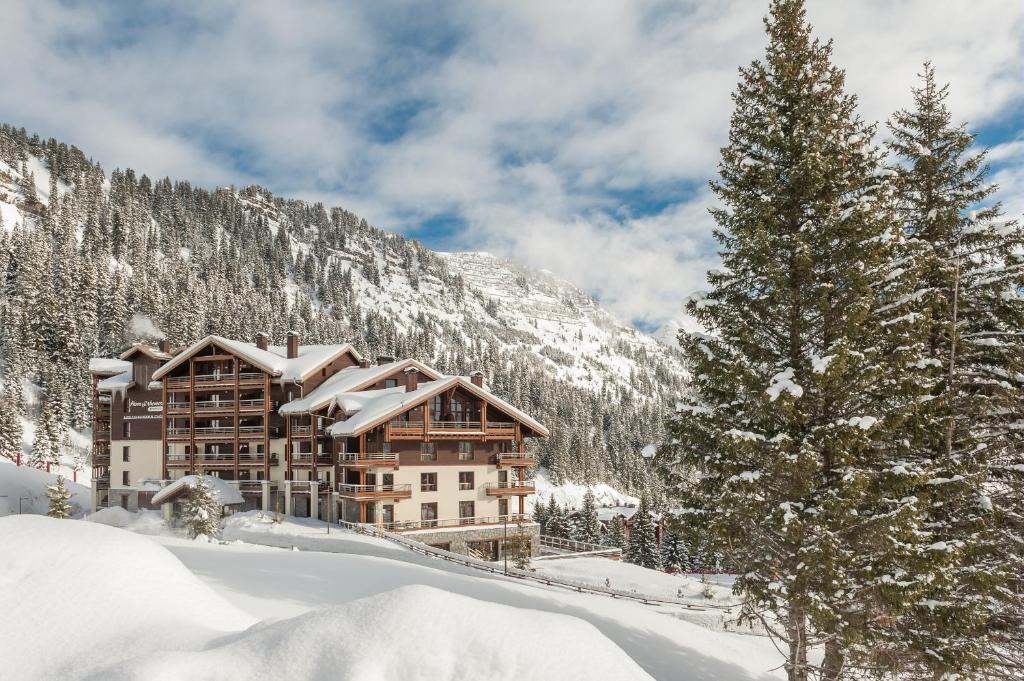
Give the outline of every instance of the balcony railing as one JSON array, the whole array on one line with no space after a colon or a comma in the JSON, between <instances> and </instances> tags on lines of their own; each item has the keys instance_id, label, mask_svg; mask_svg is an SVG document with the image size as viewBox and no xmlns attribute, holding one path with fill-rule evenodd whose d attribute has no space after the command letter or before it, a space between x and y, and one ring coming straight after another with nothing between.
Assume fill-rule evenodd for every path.
<instances>
[{"instance_id":1,"label":"balcony railing","mask_svg":"<svg viewBox=\"0 0 1024 681\"><path fill-rule=\"evenodd\" d=\"M262 410L265 404L265 400L261 398L259 399L243 399L239 400L239 409L247 411L252 410Z\"/></svg>"},{"instance_id":2,"label":"balcony railing","mask_svg":"<svg viewBox=\"0 0 1024 681\"><path fill-rule=\"evenodd\" d=\"M492 496L519 495L531 494L535 492L535 483L532 481L512 481L494 482L485 484L485 489L487 494Z\"/></svg>"},{"instance_id":3,"label":"balcony railing","mask_svg":"<svg viewBox=\"0 0 1024 681\"><path fill-rule=\"evenodd\" d=\"M487 422L487 432L490 434L515 434L515 422Z\"/></svg>"},{"instance_id":4,"label":"balcony railing","mask_svg":"<svg viewBox=\"0 0 1024 681\"><path fill-rule=\"evenodd\" d=\"M195 403L195 410L198 411L225 410L233 410L234 406L234 400L197 400Z\"/></svg>"},{"instance_id":5,"label":"balcony railing","mask_svg":"<svg viewBox=\"0 0 1024 681\"><path fill-rule=\"evenodd\" d=\"M340 496L359 500L364 499L392 498L394 499L411 498L411 484L389 485L359 485L355 484L339 483L337 487Z\"/></svg>"},{"instance_id":6,"label":"balcony railing","mask_svg":"<svg viewBox=\"0 0 1024 681\"><path fill-rule=\"evenodd\" d=\"M95 477L92 481L96 489L109 489L110 485L110 475L105 475L103 476Z\"/></svg>"},{"instance_id":7,"label":"balcony railing","mask_svg":"<svg viewBox=\"0 0 1024 681\"><path fill-rule=\"evenodd\" d=\"M230 464L234 462L235 454L222 452L220 453L197 453L195 457L196 461L202 463L223 463ZM267 460L267 455L263 453L244 452L238 454L239 465L263 465ZM187 465L191 460L192 454L167 454L168 465ZM269 457L271 463L277 464L277 454L271 453Z\"/></svg>"},{"instance_id":8,"label":"balcony railing","mask_svg":"<svg viewBox=\"0 0 1024 681\"><path fill-rule=\"evenodd\" d=\"M315 457L317 464L332 465L333 463L333 458L332 454L328 452L315 453L306 453L300 452L291 454L291 459L293 464L311 464Z\"/></svg>"},{"instance_id":9,"label":"balcony railing","mask_svg":"<svg viewBox=\"0 0 1024 681\"><path fill-rule=\"evenodd\" d=\"M385 465L398 466L399 456L397 452L384 452L354 453L349 452L339 454L339 465L355 467Z\"/></svg>"},{"instance_id":10,"label":"balcony railing","mask_svg":"<svg viewBox=\"0 0 1024 681\"><path fill-rule=\"evenodd\" d=\"M400 532L427 529L435 529L470 526L500 526L506 523L510 525L534 522L531 517L525 514L512 514L504 516L472 517L452 519L424 520L396 522L386 522L376 525L388 531Z\"/></svg>"},{"instance_id":11,"label":"balcony railing","mask_svg":"<svg viewBox=\"0 0 1024 681\"><path fill-rule=\"evenodd\" d=\"M536 464L536 458L533 453L527 452L505 452L496 454L496 461L498 466L504 465L515 466L531 466Z\"/></svg>"},{"instance_id":12,"label":"balcony railing","mask_svg":"<svg viewBox=\"0 0 1024 681\"><path fill-rule=\"evenodd\" d=\"M480 432L482 429L482 423L479 421L429 421L428 430L432 432L443 431L457 431Z\"/></svg>"},{"instance_id":13,"label":"balcony railing","mask_svg":"<svg viewBox=\"0 0 1024 681\"><path fill-rule=\"evenodd\" d=\"M110 430L93 430L93 440L105 441L109 441L111 434Z\"/></svg>"},{"instance_id":14,"label":"balcony railing","mask_svg":"<svg viewBox=\"0 0 1024 681\"><path fill-rule=\"evenodd\" d=\"M265 481L259 480L238 480L239 491L243 494L261 494L263 489L263 484ZM271 491L276 490L278 485L276 482L270 481L268 481Z\"/></svg>"}]
</instances>

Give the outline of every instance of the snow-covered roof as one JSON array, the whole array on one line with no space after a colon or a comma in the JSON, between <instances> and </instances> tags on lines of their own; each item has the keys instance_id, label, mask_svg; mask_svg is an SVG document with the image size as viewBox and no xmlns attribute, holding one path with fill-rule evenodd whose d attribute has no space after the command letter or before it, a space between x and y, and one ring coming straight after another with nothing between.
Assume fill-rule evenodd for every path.
<instances>
[{"instance_id":1,"label":"snow-covered roof","mask_svg":"<svg viewBox=\"0 0 1024 681\"><path fill-rule=\"evenodd\" d=\"M125 390L133 385L133 368L129 362L128 370L102 380L97 383L97 390L102 391L112 391Z\"/></svg>"},{"instance_id":2,"label":"snow-covered roof","mask_svg":"<svg viewBox=\"0 0 1024 681\"><path fill-rule=\"evenodd\" d=\"M242 504L244 500L240 492L226 481L212 476L202 476L211 490L213 497L219 505L224 506ZM196 486L200 476L192 475L186 475L163 488L152 497L151 503L155 505L173 501Z\"/></svg>"},{"instance_id":3,"label":"snow-covered roof","mask_svg":"<svg viewBox=\"0 0 1024 681\"><path fill-rule=\"evenodd\" d=\"M215 335L210 335L186 348L170 361L153 373L152 378L158 380L209 344L214 343L269 373L281 382L300 381L321 367L348 351L358 360L360 356L350 344L312 345L298 345L298 357L288 359L286 346L269 346L267 350L260 349L255 344L229 339Z\"/></svg>"},{"instance_id":4,"label":"snow-covered roof","mask_svg":"<svg viewBox=\"0 0 1024 681\"><path fill-rule=\"evenodd\" d=\"M319 410L326 406L335 404L347 393L357 392L389 375L413 366L430 379L436 379L442 376L429 367L413 359L401 360L364 368L358 366L348 367L338 372L302 398L291 401L281 407L280 414L296 414Z\"/></svg>"},{"instance_id":5,"label":"snow-covered roof","mask_svg":"<svg viewBox=\"0 0 1024 681\"><path fill-rule=\"evenodd\" d=\"M139 351L155 359L162 360L170 359L173 355L162 351L157 348L145 343L135 343L120 355L120 359L125 360Z\"/></svg>"},{"instance_id":6,"label":"snow-covered roof","mask_svg":"<svg viewBox=\"0 0 1024 681\"><path fill-rule=\"evenodd\" d=\"M435 380L419 385L416 390L406 391L404 386L388 389L346 393L334 396L337 403L351 417L344 421L338 421L328 428L328 434L337 437L355 436L372 428L392 417L424 402L432 396L450 388L459 387L463 388L512 416L542 436L546 436L550 433L544 426L525 413L484 389L476 386L465 376L443 376Z\"/></svg>"},{"instance_id":7,"label":"snow-covered roof","mask_svg":"<svg viewBox=\"0 0 1024 681\"><path fill-rule=\"evenodd\" d=\"M113 374L122 373L131 369L132 366L130 362L119 359L96 357L89 359L88 368L91 373L104 374Z\"/></svg>"}]
</instances>

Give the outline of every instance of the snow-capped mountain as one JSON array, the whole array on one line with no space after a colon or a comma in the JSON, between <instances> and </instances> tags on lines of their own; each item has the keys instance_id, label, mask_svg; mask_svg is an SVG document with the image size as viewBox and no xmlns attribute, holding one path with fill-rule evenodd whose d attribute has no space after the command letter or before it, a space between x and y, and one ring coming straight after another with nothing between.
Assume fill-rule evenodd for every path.
<instances>
[{"instance_id":1,"label":"snow-capped mountain","mask_svg":"<svg viewBox=\"0 0 1024 681\"><path fill-rule=\"evenodd\" d=\"M613 317L579 288L553 275L482 253L435 253L417 242L373 227L347 210L276 197L261 187L198 189L185 182L155 181L130 169L107 174L78 149L4 125L0 130L0 281L6 282L0 304L0 360L31 381L52 383L48 393L61 403L59 418L77 429L88 425L86 357L97 354L112 355L141 335L162 335L177 345L211 333L246 339L266 330L279 342L288 330L297 330L305 343L352 341L365 355L413 356L451 374L483 369L493 390L547 422L553 436L540 445L541 458L556 479L617 482L630 492L646 486L650 478L638 451L661 436L662 410L684 386L679 352ZM73 290L75 306L63 304Z\"/></svg>"}]
</instances>

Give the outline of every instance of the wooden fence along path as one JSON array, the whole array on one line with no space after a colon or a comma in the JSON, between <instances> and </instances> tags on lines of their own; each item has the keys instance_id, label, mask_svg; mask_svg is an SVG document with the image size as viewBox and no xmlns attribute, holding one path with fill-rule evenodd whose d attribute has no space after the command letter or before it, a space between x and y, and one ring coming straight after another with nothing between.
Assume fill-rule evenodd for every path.
<instances>
[{"instance_id":1,"label":"wooden fence along path","mask_svg":"<svg viewBox=\"0 0 1024 681\"><path fill-rule=\"evenodd\" d=\"M403 546L421 555L437 558L487 573L564 588L581 593L589 593L607 596L613 598L630 600L650 605L664 605L675 606L694 611L719 610L730 610L733 606L698 605L685 601L608 588L534 573L481 560L428 545L398 534L381 530L373 525L338 521L341 526L356 532L388 540Z\"/></svg>"}]
</instances>

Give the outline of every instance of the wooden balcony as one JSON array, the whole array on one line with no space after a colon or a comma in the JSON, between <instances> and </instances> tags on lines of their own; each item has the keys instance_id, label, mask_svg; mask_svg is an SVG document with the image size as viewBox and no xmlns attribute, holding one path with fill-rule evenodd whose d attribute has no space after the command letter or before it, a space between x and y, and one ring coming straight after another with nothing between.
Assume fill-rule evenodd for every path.
<instances>
[{"instance_id":1,"label":"wooden balcony","mask_svg":"<svg viewBox=\"0 0 1024 681\"><path fill-rule=\"evenodd\" d=\"M234 466L235 458L234 453L196 453L195 458L196 464L206 466L225 466L230 467ZM262 453L239 453L238 458L239 467L257 466L262 467L267 463L267 455ZM191 463L191 455L185 454L168 454L166 464L170 467L188 467ZM278 465L278 459L276 454L270 454L269 461L271 465Z\"/></svg>"},{"instance_id":2,"label":"wooden balcony","mask_svg":"<svg viewBox=\"0 0 1024 681\"><path fill-rule=\"evenodd\" d=\"M261 398L259 399L243 399L239 400L239 412L264 412L265 400Z\"/></svg>"},{"instance_id":3,"label":"wooden balcony","mask_svg":"<svg viewBox=\"0 0 1024 681\"><path fill-rule=\"evenodd\" d=\"M263 490L263 485L264 481L260 480L238 480L239 491L244 495L261 495ZM269 481L269 486L271 491L276 491L278 488L278 483L273 481Z\"/></svg>"},{"instance_id":4,"label":"wooden balcony","mask_svg":"<svg viewBox=\"0 0 1024 681\"><path fill-rule=\"evenodd\" d=\"M509 496L526 495L535 493L535 483L532 481L512 481L508 482L487 483L484 487L487 495L492 496Z\"/></svg>"},{"instance_id":5,"label":"wooden balcony","mask_svg":"<svg viewBox=\"0 0 1024 681\"><path fill-rule=\"evenodd\" d=\"M109 442L111 438L111 433L108 426L108 429L102 430L93 429L93 442Z\"/></svg>"},{"instance_id":6,"label":"wooden balcony","mask_svg":"<svg viewBox=\"0 0 1024 681\"><path fill-rule=\"evenodd\" d=\"M166 408L168 414L190 414L190 403L186 402L168 402Z\"/></svg>"},{"instance_id":7,"label":"wooden balcony","mask_svg":"<svg viewBox=\"0 0 1024 681\"><path fill-rule=\"evenodd\" d=\"M291 458L292 466L312 466L315 457L316 462L318 466L332 466L334 462L332 453L320 453L316 454L310 453L292 453Z\"/></svg>"},{"instance_id":8,"label":"wooden balcony","mask_svg":"<svg viewBox=\"0 0 1024 681\"><path fill-rule=\"evenodd\" d=\"M341 483L337 487L339 496L355 500L367 500L390 499L398 500L412 498L411 485L407 484L395 485L361 485Z\"/></svg>"},{"instance_id":9,"label":"wooden balcony","mask_svg":"<svg viewBox=\"0 0 1024 681\"><path fill-rule=\"evenodd\" d=\"M109 452L101 454L102 453L94 453L91 458L91 462L92 466L109 466L110 462L110 456Z\"/></svg>"},{"instance_id":10,"label":"wooden balcony","mask_svg":"<svg viewBox=\"0 0 1024 681\"><path fill-rule=\"evenodd\" d=\"M430 420L425 425L423 421L408 421L393 419L388 424L391 437L402 439L417 439L426 434L435 439L457 438L469 436L484 437L514 437L516 433L516 424L512 422L487 422L486 425L480 421L440 421Z\"/></svg>"},{"instance_id":11,"label":"wooden balcony","mask_svg":"<svg viewBox=\"0 0 1024 681\"><path fill-rule=\"evenodd\" d=\"M535 457L532 453L524 452L512 452L510 453L498 453L496 456L496 465L499 469L503 466L508 467L527 467L536 465L537 461Z\"/></svg>"},{"instance_id":12,"label":"wooden balcony","mask_svg":"<svg viewBox=\"0 0 1024 681\"><path fill-rule=\"evenodd\" d=\"M399 466L399 456L397 452L357 453L350 453L339 453L339 465L357 468L362 468L378 466L384 466L397 469Z\"/></svg>"},{"instance_id":13,"label":"wooden balcony","mask_svg":"<svg viewBox=\"0 0 1024 681\"><path fill-rule=\"evenodd\" d=\"M202 413L221 412L224 413L233 413L234 409L234 400L197 400L194 405L195 413Z\"/></svg>"},{"instance_id":14,"label":"wooden balcony","mask_svg":"<svg viewBox=\"0 0 1024 681\"><path fill-rule=\"evenodd\" d=\"M291 483L291 490L293 494L309 494L314 490L319 493L328 491L330 487L328 483L321 481L308 481L292 480L290 481L285 481Z\"/></svg>"},{"instance_id":15,"label":"wooden balcony","mask_svg":"<svg viewBox=\"0 0 1024 681\"><path fill-rule=\"evenodd\" d=\"M92 481L93 486L97 489L110 489L110 478L109 474L93 478Z\"/></svg>"},{"instance_id":16,"label":"wooden balcony","mask_svg":"<svg viewBox=\"0 0 1024 681\"><path fill-rule=\"evenodd\" d=\"M474 517L451 519L409 521L375 524L378 528L382 526L386 531L397 532L478 526L492 526L500 528L506 524L510 526L533 522L532 518L525 514L511 514L504 516Z\"/></svg>"}]
</instances>

